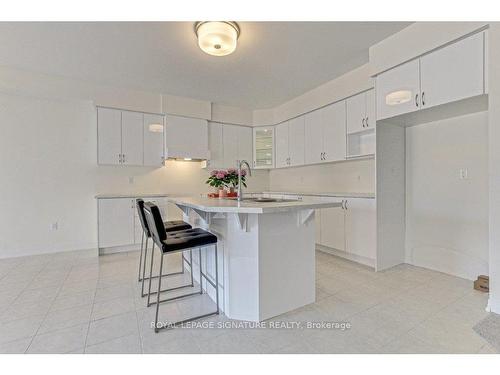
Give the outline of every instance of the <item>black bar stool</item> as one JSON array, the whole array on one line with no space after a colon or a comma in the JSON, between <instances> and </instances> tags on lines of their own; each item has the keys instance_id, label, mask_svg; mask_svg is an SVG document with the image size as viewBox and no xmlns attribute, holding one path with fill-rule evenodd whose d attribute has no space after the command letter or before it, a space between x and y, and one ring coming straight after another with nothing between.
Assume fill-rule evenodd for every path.
<instances>
[{"instance_id":1,"label":"black bar stool","mask_svg":"<svg viewBox=\"0 0 500 375\"><path fill-rule=\"evenodd\" d=\"M155 333L164 328L172 328L180 324L213 315L219 314L218 276L217 253L217 237L211 233L202 229L198 228L175 232L165 232L163 229L163 223L159 209L155 204L149 202L144 204L144 211L153 241L153 250L156 243L161 255L158 285L156 295L156 302L150 302L151 292L151 283L149 284L148 299L147 307L156 303L155 326ZM161 289L162 276L162 270L164 263L164 255L195 249L198 248L199 252L200 291L160 300L160 294L163 292L180 288ZM216 300L217 307L216 311L172 323L168 326L158 327L158 319L159 307L161 303L175 300L199 294L203 294L202 277L215 288ZM202 270L201 253L201 249L210 245L215 245L215 284ZM151 278L154 260L154 249L151 255L150 276Z\"/></svg>"},{"instance_id":2,"label":"black bar stool","mask_svg":"<svg viewBox=\"0 0 500 375\"><path fill-rule=\"evenodd\" d=\"M144 199L137 199L136 204L140 221L143 231L141 242L141 247L139 267L139 273L138 282L142 281L141 290L141 296L145 298L144 288L144 284L146 268L146 263L148 248L148 241L151 235L144 212ZM166 232L170 232L182 230L191 229L192 225L180 220L168 221L163 223L164 229ZM169 274L167 275L174 275L184 273L184 261L191 267L192 256L192 252L190 252L190 258L189 262L182 254L183 266L182 271ZM191 276L191 284L193 284L192 275ZM144 242L144 238L146 238L145 242L145 246L143 246ZM153 275L153 279L159 277ZM141 267L142 269L142 278L141 275ZM150 282L151 279L146 278Z\"/></svg>"}]
</instances>

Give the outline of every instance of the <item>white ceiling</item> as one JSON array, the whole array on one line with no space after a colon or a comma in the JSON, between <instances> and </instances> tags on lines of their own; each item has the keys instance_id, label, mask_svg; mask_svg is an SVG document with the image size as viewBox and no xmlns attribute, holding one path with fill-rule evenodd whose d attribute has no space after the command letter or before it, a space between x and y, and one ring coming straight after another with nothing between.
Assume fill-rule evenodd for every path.
<instances>
[{"instance_id":1,"label":"white ceiling","mask_svg":"<svg viewBox=\"0 0 500 375\"><path fill-rule=\"evenodd\" d=\"M198 48L191 22L125 23L0 23L0 65L53 74L115 86L159 92L195 98L252 109L273 107L284 102L363 64L368 61L368 47L407 26L408 22L240 22L241 34L236 52L226 57L213 57L204 53Z\"/></svg>"}]
</instances>

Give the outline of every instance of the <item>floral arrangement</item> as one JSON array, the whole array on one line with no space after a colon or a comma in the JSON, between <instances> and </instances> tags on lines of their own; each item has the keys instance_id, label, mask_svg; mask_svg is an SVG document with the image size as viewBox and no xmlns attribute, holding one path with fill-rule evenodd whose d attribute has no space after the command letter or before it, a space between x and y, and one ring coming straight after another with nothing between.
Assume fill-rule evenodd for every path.
<instances>
[{"instance_id":1,"label":"floral arrangement","mask_svg":"<svg viewBox=\"0 0 500 375\"><path fill-rule=\"evenodd\" d=\"M227 170L213 170L210 174L209 178L207 179L206 183L211 186L219 189L223 189L224 187L235 188L238 186L238 172L235 168L231 168ZM241 182L244 187L246 187L246 170L242 170L241 175Z\"/></svg>"}]
</instances>

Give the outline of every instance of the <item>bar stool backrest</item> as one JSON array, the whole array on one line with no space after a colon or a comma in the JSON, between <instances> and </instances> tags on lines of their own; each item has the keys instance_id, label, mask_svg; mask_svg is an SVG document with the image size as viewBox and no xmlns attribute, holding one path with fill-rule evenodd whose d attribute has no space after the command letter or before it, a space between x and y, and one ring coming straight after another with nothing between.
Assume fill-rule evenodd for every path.
<instances>
[{"instance_id":1,"label":"bar stool backrest","mask_svg":"<svg viewBox=\"0 0 500 375\"><path fill-rule=\"evenodd\" d=\"M138 214L141 224L142 228L144 232L147 237L151 237L150 231L149 228L144 211L144 200L142 199L137 199L136 201L137 211L138 209Z\"/></svg>"},{"instance_id":2,"label":"bar stool backrest","mask_svg":"<svg viewBox=\"0 0 500 375\"><path fill-rule=\"evenodd\" d=\"M147 201L144 205L144 211L150 233L153 240L161 249L163 246L163 242L167 237L164 227L163 220L159 208L155 204Z\"/></svg>"}]
</instances>

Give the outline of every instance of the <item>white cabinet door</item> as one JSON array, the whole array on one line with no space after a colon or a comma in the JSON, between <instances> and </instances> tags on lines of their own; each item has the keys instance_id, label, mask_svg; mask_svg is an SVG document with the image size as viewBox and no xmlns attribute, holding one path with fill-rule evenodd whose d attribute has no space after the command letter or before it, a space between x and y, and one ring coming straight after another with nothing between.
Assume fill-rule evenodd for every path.
<instances>
[{"instance_id":1,"label":"white cabinet door","mask_svg":"<svg viewBox=\"0 0 500 375\"><path fill-rule=\"evenodd\" d=\"M327 162L342 160L346 159L346 105L345 100L328 106L322 109L323 119L323 125L324 161Z\"/></svg>"},{"instance_id":2,"label":"white cabinet door","mask_svg":"<svg viewBox=\"0 0 500 375\"><path fill-rule=\"evenodd\" d=\"M98 227L99 237L99 248L129 245L134 243L134 199L130 198L119 198L115 199L100 199L98 202L98 215L99 223Z\"/></svg>"},{"instance_id":3,"label":"white cabinet door","mask_svg":"<svg viewBox=\"0 0 500 375\"><path fill-rule=\"evenodd\" d=\"M97 111L98 135L98 164L117 165L122 164L120 163L121 157L121 111L119 110L104 108L98 108Z\"/></svg>"},{"instance_id":4,"label":"white cabinet door","mask_svg":"<svg viewBox=\"0 0 500 375\"><path fill-rule=\"evenodd\" d=\"M375 259L376 253L376 204L374 199L351 198L347 200L346 206L345 225L346 247L347 252L370 259Z\"/></svg>"},{"instance_id":5,"label":"white cabinet door","mask_svg":"<svg viewBox=\"0 0 500 375\"><path fill-rule=\"evenodd\" d=\"M252 127L239 126L238 133L238 160L246 160L250 165L253 156Z\"/></svg>"},{"instance_id":6,"label":"white cabinet door","mask_svg":"<svg viewBox=\"0 0 500 375\"><path fill-rule=\"evenodd\" d=\"M166 115L165 120L166 152L166 156L170 158L181 158L204 159L208 158L208 125L206 120L172 115Z\"/></svg>"},{"instance_id":7,"label":"white cabinet door","mask_svg":"<svg viewBox=\"0 0 500 375\"><path fill-rule=\"evenodd\" d=\"M220 168L224 167L224 157L223 134L223 126L221 123L213 122L208 122L209 134L209 141L210 159L208 162L208 166L211 168Z\"/></svg>"},{"instance_id":8,"label":"white cabinet door","mask_svg":"<svg viewBox=\"0 0 500 375\"><path fill-rule=\"evenodd\" d=\"M321 245L342 251L345 251L345 211L340 207L336 207L334 208L330 208L322 209L321 214Z\"/></svg>"},{"instance_id":9,"label":"white cabinet door","mask_svg":"<svg viewBox=\"0 0 500 375\"><path fill-rule=\"evenodd\" d=\"M322 115L321 110L316 110L309 113L305 115L305 164L311 164L318 163L322 162L323 144L323 126Z\"/></svg>"},{"instance_id":10,"label":"white cabinet door","mask_svg":"<svg viewBox=\"0 0 500 375\"><path fill-rule=\"evenodd\" d=\"M224 167L226 168L231 167L235 167L238 159L238 147L239 127L231 125L223 125L223 134L224 156Z\"/></svg>"},{"instance_id":11,"label":"white cabinet door","mask_svg":"<svg viewBox=\"0 0 500 375\"><path fill-rule=\"evenodd\" d=\"M288 122L289 137L288 141L289 161L289 165L294 166L299 166L305 164L305 145L304 141L305 131L305 116L300 116L293 119Z\"/></svg>"},{"instance_id":12,"label":"white cabinet door","mask_svg":"<svg viewBox=\"0 0 500 375\"><path fill-rule=\"evenodd\" d=\"M143 136L144 142L144 166L162 166L164 162L164 131L163 116L152 114L144 114Z\"/></svg>"},{"instance_id":13,"label":"white cabinet door","mask_svg":"<svg viewBox=\"0 0 500 375\"><path fill-rule=\"evenodd\" d=\"M394 68L379 75L376 80L376 103L377 101L376 111L377 119L383 119L418 110L420 105L420 82L419 59L416 59Z\"/></svg>"},{"instance_id":14,"label":"white cabinet door","mask_svg":"<svg viewBox=\"0 0 500 375\"><path fill-rule=\"evenodd\" d=\"M375 129L376 125L376 102L375 91L376 90L373 89L366 91L366 119L365 123L366 129Z\"/></svg>"},{"instance_id":15,"label":"white cabinet door","mask_svg":"<svg viewBox=\"0 0 500 375\"><path fill-rule=\"evenodd\" d=\"M276 165L275 163L276 168L281 168L286 167L290 164L288 163L289 155L289 129L288 122L284 122L279 124L275 127L275 141L276 151L275 149L276 157Z\"/></svg>"},{"instance_id":16,"label":"white cabinet door","mask_svg":"<svg viewBox=\"0 0 500 375\"><path fill-rule=\"evenodd\" d=\"M347 128L347 133L354 133L366 130L365 129L366 113L366 93L364 92L351 97L346 100L346 106Z\"/></svg>"},{"instance_id":17,"label":"white cabinet door","mask_svg":"<svg viewBox=\"0 0 500 375\"><path fill-rule=\"evenodd\" d=\"M122 111L122 164L127 165L143 165L143 114L136 112Z\"/></svg>"},{"instance_id":18,"label":"white cabinet door","mask_svg":"<svg viewBox=\"0 0 500 375\"><path fill-rule=\"evenodd\" d=\"M420 62L421 80L421 98L422 108L426 108L483 94L484 92L484 46L483 41L484 37L483 33L479 33L431 53L422 57Z\"/></svg>"},{"instance_id":19,"label":"white cabinet door","mask_svg":"<svg viewBox=\"0 0 500 375\"><path fill-rule=\"evenodd\" d=\"M257 169L265 169L274 168L274 127L257 127L253 129L253 146L254 150L253 155L253 167Z\"/></svg>"}]
</instances>

